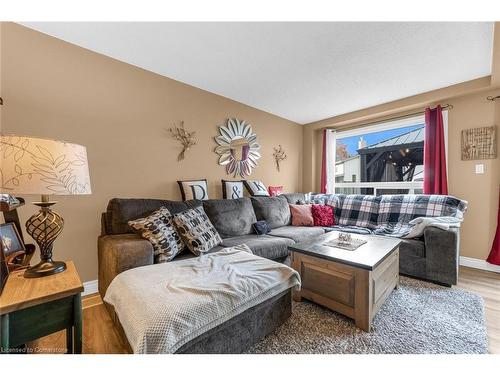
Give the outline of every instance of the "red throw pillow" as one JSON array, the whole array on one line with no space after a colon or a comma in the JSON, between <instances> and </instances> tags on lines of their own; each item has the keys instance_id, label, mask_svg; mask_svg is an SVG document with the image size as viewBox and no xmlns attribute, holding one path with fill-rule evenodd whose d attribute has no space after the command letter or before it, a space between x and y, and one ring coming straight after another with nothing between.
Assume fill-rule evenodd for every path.
<instances>
[{"instance_id":1,"label":"red throw pillow","mask_svg":"<svg viewBox=\"0 0 500 375\"><path fill-rule=\"evenodd\" d=\"M318 226L329 227L335 225L334 210L332 206L326 205L312 205L311 210L314 222L314 226Z\"/></svg>"},{"instance_id":2,"label":"red throw pillow","mask_svg":"<svg viewBox=\"0 0 500 375\"><path fill-rule=\"evenodd\" d=\"M270 196L278 196L282 194L283 192L283 186L268 186L268 191Z\"/></svg>"},{"instance_id":3,"label":"red throw pillow","mask_svg":"<svg viewBox=\"0 0 500 375\"><path fill-rule=\"evenodd\" d=\"M292 218L292 226L313 226L314 222L311 210L311 205L298 205L290 204L290 210Z\"/></svg>"}]
</instances>

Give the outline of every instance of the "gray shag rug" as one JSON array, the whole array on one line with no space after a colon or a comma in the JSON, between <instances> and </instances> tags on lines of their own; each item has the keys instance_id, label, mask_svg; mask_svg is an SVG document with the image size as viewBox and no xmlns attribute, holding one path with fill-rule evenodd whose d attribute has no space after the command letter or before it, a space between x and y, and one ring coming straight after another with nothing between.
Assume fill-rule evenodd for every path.
<instances>
[{"instance_id":1,"label":"gray shag rug","mask_svg":"<svg viewBox=\"0 0 500 375\"><path fill-rule=\"evenodd\" d=\"M310 302L294 303L292 316L277 330L250 349L247 353L288 354L298 353L321 354L346 354L353 353L374 354L378 353L393 354L483 353L487 353L488 349L487 335L485 323L483 299L478 295L459 289L443 287L417 280L401 277L399 289L394 290L374 318L370 334L355 327L353 320Z\"/></svg>"}]
</instances>

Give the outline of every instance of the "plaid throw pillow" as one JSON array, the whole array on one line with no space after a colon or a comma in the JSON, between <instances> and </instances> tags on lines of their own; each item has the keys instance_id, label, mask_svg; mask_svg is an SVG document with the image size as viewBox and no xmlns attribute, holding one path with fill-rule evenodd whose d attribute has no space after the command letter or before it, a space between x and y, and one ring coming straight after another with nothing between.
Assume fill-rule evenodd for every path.
<instances>
[{"instance_id":1,"label":"plaid throw pillow","mask_svg":"<svg viewBox=\"0 0 500 375\"><path fill-rule=\"evenodd\" d=\"M356 226L365 228L374 229L377 227L380 197L368 195L346 195L341 203L341 208L338 219L338 224L342 226Z\"/></svg>"},{"instance_id":2,"label":"plaid throw pillow","mask_svg":"<svg viewBox=\"0 0 500 375\"><path fill-rule=\"evenodd\" d=\"M198 256L207 252L222 242L220 235L210 221L202 206L201 206L184 211L175 215L173 219L180 235L191 252Z\"/></svg>"}]
</instances>

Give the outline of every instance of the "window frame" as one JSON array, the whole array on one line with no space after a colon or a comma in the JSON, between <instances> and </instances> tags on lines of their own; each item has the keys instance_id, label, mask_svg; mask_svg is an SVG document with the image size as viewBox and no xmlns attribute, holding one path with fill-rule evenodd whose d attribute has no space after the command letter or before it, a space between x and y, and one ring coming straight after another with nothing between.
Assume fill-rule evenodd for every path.
<instances>
[{"instance_id":1,"label":"window frame","mask_svg":"<svg viewBox=\"0 0 500 375\"><path fill-rule=\"evenodd\" d=\"M377 189L408 189L410 194L414 194L416 189L423 189L423 181L403 181L381 182L347 182L339 183L335 181L336 149L336 140L356 136L362 136L366 134L389 130L402 128L425 122L425 116L423 113L417 115L391 120L383 121L376 123L345 130L330 129L327 133L327 142L328 174L327 193L334 193L337 188L366 188L373 189L373 195L377 195ZM445 140L446 170L448 174L448 110L442 111Z\"/></svg>"}]
</instances>

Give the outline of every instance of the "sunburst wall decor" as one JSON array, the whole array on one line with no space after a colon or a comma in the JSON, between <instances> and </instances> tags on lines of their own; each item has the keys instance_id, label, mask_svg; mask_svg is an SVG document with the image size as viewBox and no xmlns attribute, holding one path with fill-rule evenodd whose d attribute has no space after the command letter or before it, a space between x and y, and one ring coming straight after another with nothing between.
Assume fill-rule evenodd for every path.
<instances>
[{"instance_id":1,"label":"sunburst wall decor","mask_svg":"<svg viewBox=\"0 0 500 375\"><path fill-rule=\"evenodd\" d=\"M251 175L252 169L258 165L257 161L261 156L259 152L260 146L257 142L257 137L254 133L251 125L242 120L234 119L228 119L226 126L222 125L218 127L220 135L215 137L215 141L218 145L214 150L220 157L218 162L220 166L225 166L227 174L231 174L235 177L239 175L244 178Z\"/></svg>"}]
</instances>

